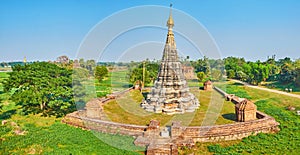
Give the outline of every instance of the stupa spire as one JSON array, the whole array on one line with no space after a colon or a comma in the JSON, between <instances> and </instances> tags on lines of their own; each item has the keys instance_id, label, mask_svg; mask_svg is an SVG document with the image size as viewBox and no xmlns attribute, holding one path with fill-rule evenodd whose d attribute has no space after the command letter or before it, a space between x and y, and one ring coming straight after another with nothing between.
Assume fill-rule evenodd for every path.
<instances>
[{"instance_id":1,"label":"stupa spire","mask_svg":"<svg viewBox=\"0 0 300 155\"><path fill-rule=\"evenodd\" d=\"M169 17L167 23L168 29L172 29L174 25L174 21L172 15L172 4L170 4L170 10Z\"/></svg>"},{"instance_id":2,"label":"stupa spire","mask_svg":"<svg viewBox=\"0 0 300 155\"><path fill-rule=\"evenodd\" d=\"M157 78L154 83L154 85L149 93L146 98L141 105L145 110L152 112L159 113L163 112L169 114L175 114L179 113L192 112L200 106L198 99L191 93L190 94L189 89L183 73L181 64L179 60L175 42L174 35L172 29L174 25L172 14L172 3L170 6L170 12L169 17L167 22L168 32L165 46L164 48L162 60L160 64L159 72Z\"/></svg>"},{"instance_id":3,"label":"stupa spire","mask_svg":"<svg viewBox=\"0 0 300 155\"><path fill-rule=\"evenodd\" d=\"M174 34L172 30L174 26L174 21L172 15L172 4L170 4L170 10L169 17L167 21L168 32L166 41L166 45L170 45L170 47L176 49L176 45L174 37Z\"/></svg>"}]
</instances>

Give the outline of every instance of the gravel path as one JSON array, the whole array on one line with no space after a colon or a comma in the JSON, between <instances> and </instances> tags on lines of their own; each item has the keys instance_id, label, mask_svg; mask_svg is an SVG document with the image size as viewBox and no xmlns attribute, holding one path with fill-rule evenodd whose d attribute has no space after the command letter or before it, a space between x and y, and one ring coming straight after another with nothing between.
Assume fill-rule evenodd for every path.
<instances>
[{"instance_id":1,"label":"gravel path","mask_svg":"<svg viewBox=\"0 0 300 155\"><path fill-rule=\"evenodd\" d=\"M243 85L253 88L267 91L276 93L289 96L293 97L298 98L300 99L300 95L294 94L289 93L277 90L266 88L252 85L245 82L239 81L240 80L231 79L231 81L232 81L243 84Z\"/></svg>"}]
</instances>

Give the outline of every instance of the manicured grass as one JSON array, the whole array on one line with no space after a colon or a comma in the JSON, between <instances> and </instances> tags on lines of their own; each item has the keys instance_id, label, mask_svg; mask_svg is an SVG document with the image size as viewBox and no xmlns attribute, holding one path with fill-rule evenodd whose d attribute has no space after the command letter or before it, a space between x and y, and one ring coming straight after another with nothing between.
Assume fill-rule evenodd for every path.
<instances>
[{"instance_id":1,"label":"manicured grass","mask_svg":"<svg viewBox=\"0 0 300 155\"><path fill-rule=\"evenodd\" d=\"M235 122L231 117L234 112L234 105L230 102L225 102L223 98L220 94L215 91L204 91L194 87L190 89L200 101L200 106L196 112L192 113L178 114L174 115L158 114L147 112L140 107L140 103L142 102L143 96L138 90L134 90L121 96L121 97L108 103L104 105L104 110L108 118L109 119L115 122L125 123L128 124L145 125L149 124L150 120L157 120L161 122L161 126L167 125L171 125L172 121L181 121L183 125L196 126L204 125L225 124ZM212 113L215 116L211 116ZM207 113L208 108L209 112Z\"/></svg>"}]
</instances>

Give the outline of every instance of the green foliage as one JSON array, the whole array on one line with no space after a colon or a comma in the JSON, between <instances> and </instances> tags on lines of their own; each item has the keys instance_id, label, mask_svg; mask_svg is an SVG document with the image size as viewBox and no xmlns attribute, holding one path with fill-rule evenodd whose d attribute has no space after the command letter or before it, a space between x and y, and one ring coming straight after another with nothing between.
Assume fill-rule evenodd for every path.
<instances>
[{"instance_id":1,"label":"green foliage","mask_svg":"<svg viewBox=\"0 0 300 155\"><path fill-rule=\"evenodd\" d=\"M231 79L235 77L235 73L234 70L231 69L227 71L227 78L230 78Z\"/></svg>"},{"instance_id":2,"label":"green foliage","mask_svg":"<svg viewBox=\"0 0 300 155\"><path fill-rule=\"evenodd\" d=\"M280 74L279 75L279 81L283 83L287 83L295 81L296 77L296 73L293 65L291 64L285 63L287 64L282 65Z\"/></svg>"},{"instance_id":3,"label":"green foliage","mask_svg":"<svg viewBox=\"0 0 300 155\"><path fill-rule=\"evenodd\" d=\"M208 58L204 56L204 58L203 59L199 59L196 61L192 62L192 65L197 73L200 72L204 72L206 75L207 76L209 77L211 73L211 71L210 64Z\"/></svg>"},{"instance_id":4,"label":"green foliage","mask_svg":"<svg viewBox=\"0 0 300 155\"><path fill-rule=\"evenodd\" d=\"M27 64L23 66L17 65L12 68L13 72L9 73L10 77L4 82L4 89L8 92L16 88L16 90L11 97L11 100L22 107L22 109L25 114L32 113L42 113L45 115L52 115L61 116L75 109L73 97L72 86L72 71L64 68L58 67L57 65L44 62L36 62L31 64Z\"/></svg>"},{"instance_id":5,"label":"green foliage","mask_svg":"<svg viewBox=\"0 0 300 155\"><path fill-rule=\"evenodd\" d=\"M79 60L79 66L82 68L84 68L88 70L90 75L94 75L94 71L96 66L96 61L92 59L90 60L86 60L86 61L82 58L80 59Z\"/></svg>"},{"instance_id":6,"label":"green foliage","mask_svg":"<svg viewBox=\"0 0 300 155\"><path fill-rule=\"evenodd\" d=\"M128 74L129 80L130 83L133 84L137 81L143 81L143 71L145 74L145 80L144 78L145 85L147 85L154 82L155 79L158 73L159 68L159 64L158 63L146 61L146 62L140 64L135 67L130 68L130 70ZM145 66L145 71L143 70L143 66Z\"/></svg>"},{"instance_id":7,"label":"green foliage","mask_svg":"<svg viewBox=\"0 0 300 155\"><path fill-rule=\"evenodd\" d=\"M105 76L107 76L108 72L108 68L107 70L106 66L96 66L95 73L95 78L98 80L100 81L98 82L102 81Z\"/></svg>"},{"instance_id":8,"label":"green foliage","mask_svg":"<svg viewBox=\"0 0 300 155\"><path fill-rule=\"evenodd\" d=\"M234 95L242 98L244 98L251 99L251 95L250 97L246 90L242 89L239 88L239 84L237 83L236 83L232 85L227 85L225 86L227 87L222 89L224 90L229 94L236 94Z\"/></svg>"},{"instance_id":9,"label":"green foliage","mask_svg":"<svg viewBox=\"0 0 300 155\"><path fill-rule=\"evenodd\" d=\"M74 68L73 71L73 79L75 79L82 80L82 81L88 78L89 72L87 69L83 68Z\"/></svg>"},{"instance_id":10,"label":"green foliage","mask_svg":"<svg viewBox=\"0 0 300 155\"><path fill-rule=\"evenodd\" d=\"M206 77L205 73L203 72L199 72L197 73L197 77L199 81L199 82L203 82L203 81Z\"/></svg>"},{"instance_id":11,"label":"green foliage","mask_svg":"<svg viewBox=\"0 0 300 155\"><path fill-rule=\"evenodd\" d=\"M52 125L48 126L36 126L33 124L26 124L21 128L27 132L25 135L21 136L14 135L12 134L14 129L8 124L4 126L0 126L0 144L0 154L62 154L101 154L105 155L118 154L137 154L139 153L119 149L120 147L115 148L102 141L102 137L106 136L108 138L109 136L112 140L121 141L116 143L121 145L125 145L129 147L128 149L136 150L140 149L133 146L133 138L125 136L118 136L120 135L110 136L99 133L100 139L95 136L92 132L73 127L57 122Z\"/></svg>"},{"instance_id":12,"label":"green foliage","mask_svg":"<svg viewBox=\"0 0 300 155\"><path fill-rule=\"evenodd\" d=\"M214 81L218 81L222 79L222 74L221 70L216 69L212 69L211 74L211 79Z\"/></svg>"}]
</instances>

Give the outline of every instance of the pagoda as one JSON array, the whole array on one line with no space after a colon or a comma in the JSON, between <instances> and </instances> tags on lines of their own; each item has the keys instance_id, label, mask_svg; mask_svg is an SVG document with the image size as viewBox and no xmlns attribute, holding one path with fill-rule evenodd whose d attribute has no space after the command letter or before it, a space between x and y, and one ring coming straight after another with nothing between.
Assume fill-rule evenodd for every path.
<instances>
[{"instance_id":1,"label":"pagoda","mask_svg":"<svg viewBox=\"0 0 300 155\"><path fill-rule=\"evenodd\" d=\"M147 111L158 113L175 114L195 111L200 105L198 100L193 94L189 92L189 88L187 82L183 73L182 65L179 59L173 32L174 21L172 15L172 6L170 6L170 14L167 22L168 32L166 42L164 48L163 55L160 66L158 75L150 92L147 96L146 101L145 99L141 105L142 109L143 108Z\"/></svg>"}]
</instances>

